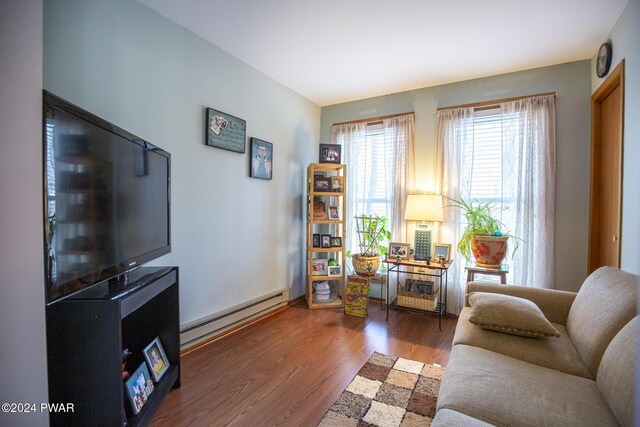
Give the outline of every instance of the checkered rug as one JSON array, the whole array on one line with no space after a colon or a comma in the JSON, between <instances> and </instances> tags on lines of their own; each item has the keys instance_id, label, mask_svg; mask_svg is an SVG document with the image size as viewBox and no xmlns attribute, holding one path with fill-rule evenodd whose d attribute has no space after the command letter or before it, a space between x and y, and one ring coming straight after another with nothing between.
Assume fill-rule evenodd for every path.
<instances>
[{"instance_id":1,"label":"checkered rug","mask_svg":"<svg viewBox=\"0 0 640 427\"><path fill-rule=\"evenodd\" d=\"M429 426L434 416L439 388L444 369L438 365L432 365L401 358L395 358L378 353L374 353L343 392L321 421L318 427L363 427L367 426L398 427Z\"/></svg>"}]
</instances>

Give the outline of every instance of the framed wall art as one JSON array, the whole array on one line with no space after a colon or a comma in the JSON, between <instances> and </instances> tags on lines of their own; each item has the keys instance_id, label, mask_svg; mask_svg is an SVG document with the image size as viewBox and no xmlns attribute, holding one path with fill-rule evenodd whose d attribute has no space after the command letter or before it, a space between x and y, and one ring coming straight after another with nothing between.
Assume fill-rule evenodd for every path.
<instances>
[{"instance_id":1,"label":"framed wall art","mask_svg":"<svg viewBox=\"0 0 640 427\"><path fill-rule=\"evenodd\" d=\"M206 108L206 134L205 143L206 145L223 149L240 153L245 153L246 137L246 121L231 115L210 108Z\"/></svg>"},{"instance_id":2,"label":"framed wall art","mask_svg":"<svg viewBox=\"0 0 640 427\"><path fill-rule=\"evenodd\" d=\"M250 140L251 151L250 149L250 177L268 180L272 179L273 147L272 143L252 137Z\"/></svg>"},{"instance_id":3,"label":"framed wall art","mask_svg":"<svg viewBox=\"0 0 640 427\"><path fill-rule=\"evenodd\" d=\"M319 163L330 163L341 164L341 145L337 144L320 144L319 157Z\"/></svg>"}]
</instances>

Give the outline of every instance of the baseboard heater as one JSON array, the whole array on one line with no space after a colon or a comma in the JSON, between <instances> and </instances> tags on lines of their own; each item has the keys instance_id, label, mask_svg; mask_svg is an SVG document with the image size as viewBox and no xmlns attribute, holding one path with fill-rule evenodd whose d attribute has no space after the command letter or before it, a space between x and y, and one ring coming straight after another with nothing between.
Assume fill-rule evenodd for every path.
<instances>
[{"instance_id":1,"label":"baseboard heater","mask_svg":"<svg viewBox=\"0 0 640 427\"><path fill-rule=\"evenodd\" d=\"M182 326L180 334L180 340L181 350L186 350L228 330L282 307L288 303L289 297L289 293L288 289L282 289L265 295L198 320L189 323Z\"/></svg>"}]
</instances>

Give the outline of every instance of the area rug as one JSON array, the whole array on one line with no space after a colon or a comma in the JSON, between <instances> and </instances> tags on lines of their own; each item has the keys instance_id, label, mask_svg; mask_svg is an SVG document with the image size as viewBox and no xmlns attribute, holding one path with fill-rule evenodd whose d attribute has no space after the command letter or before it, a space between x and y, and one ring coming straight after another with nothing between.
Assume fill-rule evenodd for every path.
<instances>
[{"instance_id":1,"label":"area rug","mask_svg":"<svg viewBox=\"0 0 640 427\"><path fill-rule=\"evenodd\" d=\"M431 365L406 359L387 356L376 352L369 359L319 423L318 427L364 427L368 426L395 427L429 426L434 416L440 384L444 369L438 365Z\"/></svg>"}]
</instances>

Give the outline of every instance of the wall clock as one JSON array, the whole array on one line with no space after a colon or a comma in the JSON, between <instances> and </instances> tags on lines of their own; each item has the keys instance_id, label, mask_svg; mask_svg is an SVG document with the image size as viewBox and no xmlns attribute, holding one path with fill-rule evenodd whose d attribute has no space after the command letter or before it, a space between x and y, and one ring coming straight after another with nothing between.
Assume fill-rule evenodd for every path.
<instances>
[{"instance_id":1,"label":"wall clock","mask_svg":"<svg viewBox=\"0 0 640 427\"><path fill-rule=\"evenodd\" d=\"M601 45L597 55L596 68L597 75L600 79L606 76L609 71L611 63L612 58L612 46L610 42L606 42Z\"/></svg>"}]
</instances>

